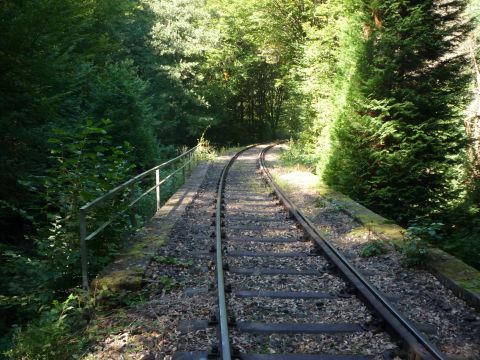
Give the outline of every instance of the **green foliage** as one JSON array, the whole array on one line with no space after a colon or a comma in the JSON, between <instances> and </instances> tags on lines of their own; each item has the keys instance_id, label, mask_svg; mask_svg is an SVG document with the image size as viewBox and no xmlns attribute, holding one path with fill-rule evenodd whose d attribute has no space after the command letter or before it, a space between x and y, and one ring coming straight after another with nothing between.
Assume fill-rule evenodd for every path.
<instances>
[{"instance_id":1,"label":"green foliage","mask_svg":"<svg viewBox=\"0 0 480 360\"><path fill-rule=\"evenodd\" d=\"M3 328L12 323L21 323L26 319L32 318L42 306L63 295L67 289L78 284L80 276L78 228L78 208L111 188L113 184L121 182L132 170L130 159L131 146L127 144L122 147L112 146L111 139L106 130L112 126L111 122L105 120L99 125L90 120L76 131L54 130L55 136L48 140L51 146L51 165L44 177L36 177L22 183L32 191L39 194L36 205L29 212L29 217L38 230L29 238L34 247L27 251L7 245L0 245L1 270L0 279L5 286L1 290L0 310ZM90 244L92 270L96 271L109 261L120 245L119 232L123 225L120 221L109 234L109 242L105 241L100 237ZM104 220L107 213L120 206L117 199L110 204L108 209L98 209L95 216L98 221Z\"/></svg>"},{"instance_id":2,"label":"green foliage","mask_svg":"<svg viewBox=\"0 0 480 360\"><path fill-rule=\"evenodd\" d=\"M83 310L79 303L79 299L77 295L70 294L67 299L63 302L54 301L49 309L44 309L39 319L31 323L24 329L17 328L14 339L14 346L6 354L10 359L35 360L45 359L46 360L58 360L78 358L78 353L85 345L81 333L85 325L85 321L83 318Z\"/></svg>"},{"instance_id":3,"label":"green foliage","mask_svg":"<svg viewBox=\"0 0 480 360\"><path fill-rule=\"evenodd\" d=\"M148 83L139 77L132 61L128 60L123 62L106 65L104 70L97 77L91 85L90 93L91 99L87 113L96 118L107 118L113 123L109 130L115 145L122 145L125 141L131 144L134 150L134 157L137 167L142 168L152 167L158 159L158 149L152 125L154 121L153 116L150 96L148 92Z\"/></svg>"},{"instance_id":4,"label":"green foliage","mask_svg":"<svg viewBox=\"0 0 480 360\"><path fill-rule=\"evenodd\" d=\"M444 228L444 224L439 222L435 222L427 223L421 221L417 221L410 224L406 231L406 238L419 238L426 241L430 243L439 243L443 238L442 233Z\"/></svg>"},{"instance_id":5,"label":"green foliage","mask_svg":"<svg viewBox=\"0 0 480 360\"><path fill-rule=\"evenodd\" d=\"M294 99L301 110L296 113L305 119L300 122L302 131L296 134L284 159L291 163L302 163L316 170L328 184L352 197L385 216L405 225L417 217L429 218L431 222L444 222L446 237L434 240L435 244L476 266L480 252L475 239L478 235L475 217L480 202L478 174L478 144L474 141L478 131L478 115L465 121L464 109L469 100L467 92L479 84L470 85L472 78L468 68L478 54L478 26L467 41L473 52L468 60L460 48L474 25L463 17L468 1L455 1L447 8L440 10L441 4L429 1L411 2L392 0L367 4L358 0L338 1L334 0L313 5L313 18L306 17L302 23L304 35L301 52L294 67L302 99ZM478 12L478 0L469 4L468 15L475 17ZM312 4L305 4L301 13L310 14Z\"/></svg>"},{"instance_id":6,"label":"green foliage","mask_svg":"<svg viewBox=\"0 0 480 360\"><path fill-rule=\"evenodd\" d=\"M172 4L158 0L90 0L86 1L28 0L20 2L7 1L0 4L0 51L2 55L0 61L0 162L4 168L0 175L0 198L17 207L30 202L32 197L24 194L17 180L25 180L31 173L42 176L49 165L47 139L51 137L53 128L76 129L87 118L109 118L113 123L111 134L114 144L118 146L127 141L135 147L135 164L141 169L159 161L160 149L172 149L182 144L192 145L212 119L206 115L206 105L199 94L191 95L196 83L179 81L174 73L166 70L184 65L184 59L164 53L173 43L160 43L154 39L173 8L183 9L182 3ZM189 23L190 6L183 19L170 19L173 26L188 26L195 34L198 23ZM187 38L175 39L175 48L185 48ZM8 223L18 220L15 214L7 213ZM190 51L203 40L192 39ZM198 71L194 68L191 72L198 78ZM159 3L166 5L159 8Z\"/></svg>"},{"instance_id":7,"label":"green foliage","mask_svg":"<svg viewBox=\"0 0 480 360\"><path fill-rule=\"evenodd\" d=\"M158 279L158 283L162 285L165 292L169 292L179 285L167 276L160 276Z\"/></svg>"},{"instance_id":8,"label":"green foliage","mask_svg":"<svg viewBox=\"0 0 480 360\"><path fill-rule=\"evenodd\" d=\"M385 243L381 240L371 240L361 247L359 251L359 255L362 257L369 257L381 255L387 252L387 249Z\"/></svg>"},{"instance_id":9,"label":"green foliage","mask_svg":"<svg viewBox=\"0 0 480 360\"><path fill-rule=\"evenodd\" d=\"M150 44L156 56L160 73L152 87L158 93L155 102L160 115L156 120L156 131L159 138L164 140L168 145L193 144L209 125L215 123L212 112L207 109L211 106L206 99L202 89L208 86L202 66L206 61L206 53L212 49L217 40L218 35L210 24L211 16L207 10L204 2L200 0L153 0L148 2L150 10L155 18L150 31L151 37Z\"/></svg>"},{"instance_id":10,"label":"green foliage","mask_svg":"<svg viewBox=\"0 0 480 360\"><path fill-rule=\"evenodd\" d=\"M187 268L192 266L193 262L192 261L188 261L175 258L166 256L155 256L152 260L158 263L168 265L172 265L178 267Z\"/></svg>"},{"instance_id":11,"label":"green foliage","mask_svg":"<svg viewBox=\"0 0 480 360\"><path fill-rule=\"evenodd\" d=\"M0 162L4 168L0 179L3 185L0 191L0 197L15 206L19 206L25 198L16 180L26 177L28 173L44 168L48 154L46 140L50 123L59 120L64 107L75 109L72 93L78 84L78 79L75 73L76 66L80 66L81 59L71 46L77 43L76 36L85 34L83 23L87 21L88 6L85 2L71 1L43 1L3 2L0 6L0 30L3 34L0 43L1 58L0 91Z\"/></svg>"},{"instance_id":12,"label":"green foliage","mask_svg":"<svg viewBox=\"0 0 480 360\"><path fill-rule=\"evenodd\" d=\"M463 260L475 268L480 269L480 241L477 240L480 238L480 202L473 200L476 198L473 191L462 203L452 209L447 214L443 214L442 220L446 224L444 230L444 234L440 243L441 248Z\"/></svg>"},{"instance_id":13,"label":"green foliage","mask_svg":"<svg viewBox=\"0 0 480 360\"><path fill-rule=\"evenodd\" d=\"M213 14L211 21L219 35L219 39L215 47L207 52L207 61L204 67L205 78L210 81L203 94L218 118L218 123L209 130L208 136L216 142L229 143L250 143L283 137L288 133L296 130L298 112L300 108L295 100L300 98L295 74L291 70L297 60L298 46L303 35L301 29L302 11L288 1L277 2L263 0L261 1L213 1L209 7ZM226 131L230 135L225 139ZM290 12L291 17L285 15Z\"/></svg>"},{"instance_id":14,"label":"green foliage","mask_svg":"<svg viewBox=\"0 0 480 360\"><path fill-rule=\"evenodd\" d=\"M40 224L49 222L50 226L46 229L38 231L40 236L36 242L38 251L53 262L58 262L57 271L64 274L78 274L78 210L81 205L85 204L106 192L115 184L120 183L132 173L133 169L131 153L133 148L126 141L123 146L114 146L111 136L106 133L114 125L108 120L104 120L102 124L95 124L92 120L88 120L85 125L74 132L69 132L61 130L54 130L56 136L48 140L52 145L51 155L52 166L47 172L46 176L40 179L39 187L43 195L40 205ZM99 221L104 221L106 216L111 213L122 209L121 199L115 199L103 207L99 208L93 216ZM107 246L92 242L91 247L99 252L100 257L104 254L108 257L118 245L115 240L115 234L111 233L111 240ZM120 196L128 198L127 192ZM117 224L120 229L122 224Z\"/></svg>"},{"instance_id":15,"label":"green foliage","mask_svg":"<svg viewBox=\"0 0 480 360\"><path fill-rule=\"evenodd\" d=\"M454 185L459 176L460 156L466 144L462 127L463 123L462 114L468 83L465 71L465 60L462 56L447 57L465 37L471 27L460 21L450 22L465 8L466 2L458 1L445 13L438 12L436 3L427 1L413 4L394 1L363 7L357 5L362 17L350 20L357 26L364 26L363 38L354 39L356 50L356 64L347 93L345 108L336 121L333 136L333 149L325 175L327 182L380 212L404 224L417 216L425 216L441 211L449 201L460 193Z\"/></svg>"},{"instance_id":16,"label":"green foliage","mask_svg":"<svg viewBox=\"0 0 480 360\"><path fill-rule=\"evenodd\" d=\"M428 248L428 244L425 240L418 238L406 238L399 250L403 257L402 261L405 266L412 267L423 267L430 258L430 254Z\"/></svg>"},{"instance_id":17,"label":"green foliage","mask_svg":"<svg viewBox=\"0 0 480 360\"><path fill-rule=\"evenodd\" d=\"M345 19L349 12L344 1L329 0L319 3L306 5L305 13L308 14L302 23L304 38L301 44L301 52L293 70L297 75L296 80L298 91L295 101L301 105L295 110L294 116L301 120L297 130L292 133L293 140L290 144L290 156L292 160L306 165L316 170L317 173L322 173L329 156L331 129L333 121L342 108L344 100L344 81L347 82L351 65L351 53L344 39L350 34Z\"/></svg>"},{"instance_id":18,"label":"green foliage","mask_svg":"<svg viewBox=\"0 0 480 360\"><path fill-rule=\"evenodd\" d=\"M77 223L78 207L120 183L123 179L175 154L184 146L192 146L208 127L207 138L218 144L252 143L279 138L294 139L287 159L314 168L329 184L404 225L418 216L444 223L443 238L434 223L411 226L410 258L423 251L424 238L478 265L479 203L478 154L468 149L462 114L469 84L464 55L451 56L472 26L459 18L467 0L456 0L443 9L439 2L392 0L368 3L357 0L296 1L286 0L211 0L26 0L0 2L0 159L0 282L7 284L0 292L0 332L8 333L10 323L22 324L37 316L39 307L63 296L79 281ZM100 234L89 245L92 272L99 270L119 248L122 230L127 227L125 219L119 216L107 242ZM142 183L94 210L88 220L91 228L106 220L110 212L123 210L127 200L141 191ZM136 206L138 222L144 221L155 208L155 199L147 198ZM31 348L43 354L48 350L27 341L20 332L17 338L27 355ZM171 194L180 182L180 173L162 189L162 195ZM369 244L364 253L378 252L377 245ZM185 266L170 259L162 259L169 265ZM83 119L110 119L102 123ZM58 330L52 325L50 331L62 337ZM166 277L165 288L174 287ZM475 0L470 13L478 11Z\"/></svg>"},{"instance_id":19,"label":"green foliage","mask_svg":"<svg viewBox=\"0 0 480 360\"><path fill-rule=\"evenodd\" d=\"M424 221L418 221L418 218L417 221L412 223L406 230L404 241L399 250L403 257L403 264L410 267L423 267L430 258L429 247L431 243L439 244L442 238L441 234L444 227L443 223L436 222L428 223Z\"/></svg>"},{"instance_id":20,"label":"green foliage","mask_svg":"<svg viewBox=\"0 0 480 360\"><path fill-rule=\"evenodd\" d=\"M0 2L0 67L0 162L2 169L0 177L0 281L5 285L0 292L0 331L8 339L11 324L22 325L38 316L38 309L56 299L62 299L79 281L78 207L102 194L133 174L174 155L182 145L192 145L212 120L199 89L203 79L200 69L206 49L215 38L197 30L201 24L209 25L201 2L146 0L27 0ZM106 236L102 233L89 242L90 272L95 273L118 251L126 224L124 217L118 217ZM111 212L123 210L126 201L141 189L133 187L88 214L89 231L106 220ZM156 206L154 199L147 197L135 206L141 223ZM175 183L166 184L162 196L171 193L178 186L179 174ZM165 21L172 25L172 32L163 32ZM101 123L83 119L108 119ZM186 36L176 37L182 31Z\"/></svg>"}]
</instances>

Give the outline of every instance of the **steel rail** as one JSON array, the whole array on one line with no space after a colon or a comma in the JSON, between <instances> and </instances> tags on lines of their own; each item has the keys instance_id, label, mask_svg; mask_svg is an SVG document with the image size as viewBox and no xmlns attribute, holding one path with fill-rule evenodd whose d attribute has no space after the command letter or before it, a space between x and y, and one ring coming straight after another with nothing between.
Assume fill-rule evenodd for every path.
<instances>
[{"instance_id":1,"label":"steel rail","mask_svg":"<svg viewBox=\"0 0 480 360\"><path fill-rule=\"evenodd\" d=\"M237 158L244 152L256 146L257 145L251 145L236 153L229 161L222 171L219 182L217 191L215 220L216 254L216 264L217 282L219 314L220 337L221 353L221 360L231 360L231 352L228 329L228 318L226 306L225 285L224 279L223 258L222 233L221 229L222 223L222 216L223 198L227 175L229 170Z\"/></svg>"},{"instance_id":2,"label":"steel rail","mask_svg":"<svg viewBox=\"0 0 480 360\"><path fill-rule=\"evenodd\" d=\"M259 165L261 170L264 174L267 182L274 190L275 194L292 216L300 223L311 239L313 239L320 247L324 254L341 272L348 281L355 286L359 294L376 313L384 320L388 331L400 339L408 353L408 360L447 360L446 356L439 351L414 325L392 306L389 302L369 281L364 278L334 246L322 235L318 232L312 223L287 197L279 187L265 164L265 154L277 144L271 144L263 149L259 156Z\"/></svg>"}]
</instances>

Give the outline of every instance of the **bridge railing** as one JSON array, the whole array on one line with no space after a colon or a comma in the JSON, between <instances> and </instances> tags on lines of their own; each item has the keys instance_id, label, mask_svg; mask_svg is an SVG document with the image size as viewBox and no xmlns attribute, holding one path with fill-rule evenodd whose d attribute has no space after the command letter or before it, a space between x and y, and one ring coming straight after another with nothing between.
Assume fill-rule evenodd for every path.
<instances>
[{"instance_id":1,"label":"bridge railing","mask_svg":"<svg viewBox=\"0 0 480 360\"><path fill-rule=\"evenodd\" d=\"M176 157L154 167L128 180L99 197L84 205L79 210L79 219L82 284L84 289L88 290L89 286L88 267L88 250L87 245L89 241L102 232L118 218L125 214L131 209L142 199L149 194L155 191L156 195L156 210L160 209L161 205L161 186L170 180L171 182L180 172L184 183L186 179L186 171L190 172L198 161L199 154L202 149L201 143ZM109 214L108 219L89 232L87 230L87 220L96 220L91 211L122 193L128 189L132 190L141 181L148 181L148 176L152 177L151 182L152 186L138 195L134 191L130 192L135 196L127 196L126 204L118 212ZM130 212L131 225L136 227L135 212ZM164 171L173 166L168 172Z\"/></svg>"}]
</instances>

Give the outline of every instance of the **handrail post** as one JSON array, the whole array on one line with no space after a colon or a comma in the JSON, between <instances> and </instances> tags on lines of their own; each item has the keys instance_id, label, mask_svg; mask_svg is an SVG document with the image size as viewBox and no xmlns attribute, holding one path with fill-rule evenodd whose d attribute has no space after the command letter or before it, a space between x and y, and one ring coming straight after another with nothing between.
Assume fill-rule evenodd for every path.
<instances>
[{"instance_id":1,"label":"handrail post","mask_svg":"<svg viewBox=\"0 0 480 360\"><path fill-rule=\"evenodd\" d=\"M136 215L135 205L134 204L130 206L128 206L129 210L128 213L131 227L133 228L131 229L135 229L137 228L137 224ZM130 199L134 199L135 197L135 188L131 188L132 191L130 195Z\"/></svg>"},{"instance_id":2,"label":"handrail post","mask_svg":"<svg viewBox=\"0 0 480 360\"><path fill-rule=\"evenodd\" d=\"M161 206L161 202L160 181L160 169L158 169L155 171L156 175L156 195L157 207L157 211L159 210Z\"/></svg>"},{"instance_id":3,"label":"handrail post","mask_svg":"<svg viewBox=\"0 0 480 360\"><path fill-rule=\"evenodd\" d=\"M84 290L89 291L88 268L87 250L86 239L86 211L80 208L79 213L80 239L81 255L82 279L82 283Z\"/></svg>"},{"instance_id":4,"label":"handrail post","mask_svg":"<svg viewBox=\"0 0 480 360\"><path fill-rule=\"evenodd\" d=\"M137 224L135 208L132 205L132 209L129 214L130 221L130 225L131 225L133 229L137 228Z\"/></svg>"},{"instance_id":5,"label":"handrail post","mask_svg":"<svg viewBox=\"0 0 480 360\"><path fill-rule=\"evenodd\" d=\"M186 181L186 164L184 159L184 165L182 165L182 174L183 180L182 184L184 184Z\"/></svg>"}]
</instances>

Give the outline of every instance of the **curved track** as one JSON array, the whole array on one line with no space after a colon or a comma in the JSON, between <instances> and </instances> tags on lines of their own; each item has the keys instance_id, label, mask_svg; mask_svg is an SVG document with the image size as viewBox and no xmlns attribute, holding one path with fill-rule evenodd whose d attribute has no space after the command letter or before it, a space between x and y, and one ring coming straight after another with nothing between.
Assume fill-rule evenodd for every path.
<instances>
[{"instance_id":1,"label":"curved track","mask_svg":"<svg viewBox=\"0 0 480 360\"><path fill-rule=\"evenodd\" d=\"M250 146L237 153L224 168L218 186L215 220L215 240L218 305L219 348L212 351L208 356L226 359L238 358L248 360L356 360L379 359L446 359L443 355L407 320L325 239L317 232L310 222L285 196L274 181L265 164L265 153L274 145L266 146ZM206 353L197 353L196 359L204 358Z\"/></svg>"}]
</instances>

